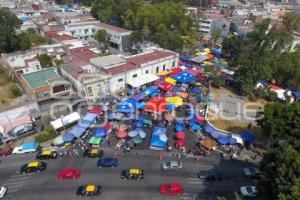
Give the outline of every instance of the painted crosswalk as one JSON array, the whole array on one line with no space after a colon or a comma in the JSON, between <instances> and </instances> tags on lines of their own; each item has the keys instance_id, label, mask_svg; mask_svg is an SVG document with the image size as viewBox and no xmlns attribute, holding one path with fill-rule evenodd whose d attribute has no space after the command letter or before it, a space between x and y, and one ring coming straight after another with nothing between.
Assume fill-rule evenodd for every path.
<instances>
[{"instance_id":1,"label":"painted crosswalk","mask_svg":"<svg viewBox=\"0 0 300 200\"><path fill-rule=\"evenodd\" d=\"M203 181L196 177L192 177L188 178L187 184L192 185L200 185L204 182Z\"/></svg>"}]
</instances>

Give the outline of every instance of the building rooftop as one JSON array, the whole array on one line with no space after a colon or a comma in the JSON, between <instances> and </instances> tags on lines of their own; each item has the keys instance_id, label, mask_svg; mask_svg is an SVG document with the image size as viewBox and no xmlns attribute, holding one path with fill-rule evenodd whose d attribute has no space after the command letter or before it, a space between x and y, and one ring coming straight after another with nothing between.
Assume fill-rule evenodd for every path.
<instances>
[{"instance_id":1,"label":"building rooftop","mask_svg":"<svg viewBox=\"0 0 300 200\"><path fill-rule=\"evenodd\" d=\"M108 69L116 65L123 64L125 64L125 60L119 56L117 55L110 55L106 56L93 58L91 59L91 63L97 67L101 68Z\"/></svg>"},{"instance_id":2,"label":"building rooftop","mask_svg":"<svg viewBox=\"0 0 300 200\"><path fill-rule=\"evenodd\" d=\"M100 28L101 28L112 31L112 32L123 33L130 33L132 32L126 29L115 26L114 26L107 24L103 23L99 23L96 25Z\"/></svg>"},{"instance_id":3,"label":"building rooftop","mask_svg":"<svg viewBox=\"0 0 300 200\"><path fill-rule=\"evenodd\" d=\"M49 37L54 39L60 41L72 40L75 39L75 38L62 32L61 33L58 31L48 31L44 33L46 37Z\"/></svg>"},{"instance_id":4,"label":"building rooftop","mask_svg":"<svg viewBox=\"0 0 300 200\"><path fill-rule=\"evenodd\" d=\"M59 75L57 73L55 68L53 67L44 69L34 72L22 75L23 78L32 89L47 86L51 84L51 83L62 82L67 82L66 80Z\"/></svg>"}]
</instances>

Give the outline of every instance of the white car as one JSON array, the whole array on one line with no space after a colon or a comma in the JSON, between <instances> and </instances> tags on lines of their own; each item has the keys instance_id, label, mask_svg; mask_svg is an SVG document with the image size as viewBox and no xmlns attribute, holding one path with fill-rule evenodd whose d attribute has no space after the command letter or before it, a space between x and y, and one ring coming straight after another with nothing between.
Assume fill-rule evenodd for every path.
<instances>
[{"instance_id":1,"label":"white car","mask_svg":"<svg viewBox=\"0 0 300 200\"><path fill-rule=\"evenodd\" d=\"M163 170L181 170L183 166L182 167L182 162L178 160L168 160L170 161L166 161L162 163L162 166L161 166Z\"/></svg>"},{"instance_id":2,"label":"white car","mask_svg":"<svg viewBox=\"0 0 300 200\"><path fill-rule=\"evenodd\" d=\"M1 188L0 186L0 198L3 198L5 195L7 191L7 188L2 186Z\"/></svg>"},{"instance_id":3,"label":"white car","mask_svg":"<svg viewBox=\"0 0 300 200\"><path fill-rule=\"evenodd\" d=\"M243 197L256 197L257 195L257 190L255 186L242 186L241 188L240 186L240 191Z\"/></svg>"}]
</instances>

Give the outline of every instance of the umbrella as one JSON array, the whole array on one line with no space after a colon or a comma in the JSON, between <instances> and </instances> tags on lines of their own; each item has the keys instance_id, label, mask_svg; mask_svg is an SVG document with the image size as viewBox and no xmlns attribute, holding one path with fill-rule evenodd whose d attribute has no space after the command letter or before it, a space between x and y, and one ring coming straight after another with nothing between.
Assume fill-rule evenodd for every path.
<instances>
[{"instance_id":1,"label":"umbrella","mask_svg":"<svg viewBox=\"0 0 300 200\"><path fill-rule=\"evenodd\" d=\"M107 129L105 129L101 127L102 128L97 128L92 131L92 136L98 137L102 137L105 136L107 131L105 130Z\"/></svg>"},{"instance_id":2,"label":"umbrella","mask_svg":"<svg viewBox=\"0 0 300 200\"><path fill-rule=\"evenodd\" d=\"M140 144L144 141L143 140L141 137L137 136L133 138L133 142L136 144Z\"/></svg>"},{"instance_id":3,"label":"umbrella","mask_svg":"<svg viewBox=\"0 0 300 200\"><path fill-rule=\"evenodd\" d=\"M141 129L139 129L135 131L139 132L138 133L139 137L144 138L142 139L146 138L146 133Z\"/></svg>"},{"instance_id":4,"label":"umbrella","mask_svg":"<svg viewBox=\"0 0 300 200\"><path fill-rule=\"evenodd\" d=\"M175 127L176 131L176 132L183 131L184 128L182 124L176 123Z\"/></svg>"},{"instance_id":5,"label":"umbrella","mask_svg":"<svg viewBox=\"0 0 300 200\"><path fill-rule=\"evenodd\" d=\"M141 121L137 121L135 125L138 129L139 128L143 127L143 123Z\"/></svg>"},{"instance_id":6,"label":"umbrella","mask_svg":"<svg viewBox=\"0 0 300 200\"><path fill-rule=\"evenodd\" d=\"M245 140L243 141L250 142L251 142L255 140L255 136L249 131L245 131L240 134L240 136Z\"/></svg>"},{"instance_id":7,"label":"umbrella","mask_svg":"<svg viewBox=\"0 0 300 200\"><path fill-rule=\"evenodd\" d=\"M198 114L197 113L195 120L196 123L201 124L203 123L204 117L202 115Z\"/></svg>"},{"instance_id":8,"label":"umbrella","mask_svg":"<svg viewBox=\"0 0 300 200\"><path fill-rule=\"evenodd\" d=\"M69 142L73 141L76 137L72 134L68 133L67 132L64 136L63 134L63 138L64 142Z\"/></svg>"},{"instance_id":9,"label":"umbrella","mask_svg":"<svg viewBox=\"0 0 300 200\"><path fill-rule=\"evenodd\" d=\"M161 134L159 137L159 139L163 142L167 142L168 138L165 134Z\"/></svg>"},{"instance_id":10,"label":"umbrella","mask_svg":"<svg viewBox=\"0 0 300 200\"><path fill-rule=\"evenodd\" d=\"M182 139L180 139L176 141L175 145L179 147L181 147L185 146L185 141Z\"/></svg>"},{"instance_id":11,"label":"umbrella","mask_svg":"<svg viewBox=\"0 0 300 200\"><path fill-rule=\"evenodd\" d=\"M127 137L127 133L124 129L124 131L118 131L117 135L116 136L121 139L122 139Z\"/></svg>"},{"instance_id":12,"label":"umbrella","mask_svg":"<svg viewBox=\"0 0 300 200\"><path fill-rule=\"evenodd\" d=\"M181 131L177 132L176 131L175 137L178 139L184 139L186 135L185 136L185 132Z\"/></svg>"},{"instance_id":13,"label":"umbrella","mask_svg":"<svg viewBox=\"0 0 300 200\"><path fill-rule=\"evenodd\" d=\"M133 130L129 132L128 135L129 137L133 137L132 138L137 136L138 134L139 133L135 130Z\"/></svg>"},{"instance_id":14,"label":"umbrella","mask_svg":"<svg viewBox=\"0 0 300 200\"><path fill-rule=\"evenodd\" d=\"M132 105L126 102L123 102L121 103L116 106L116 110L119 112L125 113L129 113L133 111L133 107L131 106Z\"/></svg>"},{"instance_id":15,"label":"umbrella","mask_svg":"<svg viewBox=\"0 0 300 200\"><path fill-rule=\"evenodd\" d=\"M52 143L54 144L52 145L58 146L62 145L64 142L63 137L61 136L59 136L55 138Z\"/></svg>"}]
</instances>

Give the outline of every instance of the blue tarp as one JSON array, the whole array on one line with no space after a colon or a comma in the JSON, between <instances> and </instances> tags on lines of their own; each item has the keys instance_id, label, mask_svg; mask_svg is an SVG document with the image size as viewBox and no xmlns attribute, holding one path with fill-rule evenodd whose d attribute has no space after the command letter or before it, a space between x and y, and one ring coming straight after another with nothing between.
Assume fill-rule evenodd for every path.
<instances>
[{"instance_id":1,"label":"blue tarp","mask_svg":"<svg viewBox=\"0 0 300 200\"><path fill-rule=\"evenodd\" d=\"M75 138L75 136L74 135L70 133L65 133L67 134L63 135L63 138L64 142L70 142L74 140Z\"/></svg>"},{"instance_id":2,"label":"blue tarp","mask_svg":"<svg viewBox=\"0 0 300 200\"><path fill-rule=\"evenodd\" d=\"M296 99L296 100L300 100L300 91L292 91L292 95L294 95Z\"/></svg>"},{"instance_id":3,"label":"blue tarp","mask_svg":"<svg viewBox=\"0 0 300 200\"><path fill-rule=\"evenodd\" d=\"M190 62L192 58L191 56L186 55L182 55L178 58L181 60L186 62Z\"/></svg>"},{"instance_id":4,"label":"blue tarp","mask_svg":"<svg viewBox=\"0 0 300 200\"><path fill-rule=\"evenodd\" d=\"M92 122L96 119L97 115L92 113L87 113L82 119L82 120L87 121L88 121Z\"/></svg>"},{"instance_id":5,"label":"blue tarp","mask_svg":"<svg viewBox=\"0 0 300 200\"><path fill-rule=\"evenodd\" d=\"M79 120L81 121L76 125L82 128L85 128L86 129L90 127L91 123L90 121L83 120Z\"/></svg>"},{"instance_id":6,"label":"blue tarp","mask_svg":"<svg viewBox=\"0 0 300 200\"><path fill-rule=\"evenodd\" d=\"M216 49L215 49L211 51L211 53L218 56L219 55L222 53L222 49L220 48Z\"/></svg>"},{"instance_id":7,"label":"blue tarp","mask_svg":"<svg viewBox=\"0 0 300 200\"><path fill-rule=\"evenodd\" d=\"M210 133L215 129L210 125L209 125L207 122L204 127L205 132Z\"/></svg>"},{"instance_id":8,"label":"blue tarp","mask_svg":"<svg viewBox=\"0 0 300 200\"><path fill-rule=\"evenodd\" d=\"M135 99L131 98L128 98L125 102L128 104L134 109L137 107L138 103Z\"/></svg>"},{"instance_id":9,"label":"blue tarp","mask_svg":"<svg viewBox=\"0 0 300 200\"><path fill-rule=\"evenodd\" d=\"M175 128L176 132L183 131L184 129L183 125L178 123L176 123Z\"/></svg>"},{"instance_id":10,"label":"blue tarp","mask_svg":"<svg viewBox=\"0 0 300 200\"><path fill-rule=\"evenodd\" d=\"M150 148L153 149L158 150L162 150L166 148L167 144L168 143L160 140L160 135L165 134L166 134L166 128L158 127L156 126L153 131L150 142Z\"/></svg>"},{"instance_id":11,"label":"blue tarp","mask_svg":"<svg viewBox=\"0 0 300 200\"><path fill-rule=\"evenodd\" d=\"M246 142L251 142L255 140L255 136L249 131L245 131L240 134L240 135L242 139Z\"/></svg>"},{"instance_id":12,"label":"blue tarp","mask_svg":"<svg viewBox=\"0 0 300 200\"><path fill-rule=\"evenodd\" d=\"M236 144L237 142L237 140L236 139L229 136L223 136L217 139L218 143L222 145L231 144Z\"/></svg>"},{"instance_id":13,"label":"blue tarp","mask_svg":"<svg viewBox=\"0 0 300 200\"><path fill-rule=\"evenodd\" d=\"M196 89L195 87L191 89L191 93L200 94L201 94L201 89L197 88Z\"/></svg>"},{"instance_id":14,"label":"blue tarp","mask_svg":"<svg viewBox=\"0 0 300 200\"><path fill-rule=\"evenodd\" d=\"M107 130L101 127L99 128L97 128L92 131L92 136L97 137L104 137L105 136L107 131L105 131Z\"/></svg>"},{"instance_id":15,"label":"blue tarp","mask_svg":"<svg viewBox=\"0 0 300 200\"><path fill-rule=\"evenodd\" d=\"M36 142L31 142L29 143L23 143L21 148L23 149L21 150L25 150L36 149L38 145Z\"/></svg>"},{"instance_id":16,"label":"blue tarp","mask_svg":"<svg viewBox=\"0 0 300 200\"><path fill-rule=\"evenodd\" d=\"M228 142L228 144L236 144L237 142L237 140L235 138L231 137L229 137Z\"/></svg>"},{"instance_id":17,"label":"blue tarp","mask_svg":"<svg viewBox=\"0 0 300 200\"><path fill-rule=\"evenodd\" d=\"M77 125L76 126L72 128L72 130L68 133L70 133L77 137L78 138L83 134L85 134L83 133L87 130L86 129Z\"/></svg>"},{"instance_id":18,"label":"blue tarp","mask_svg":"<svg viewBox=\"0 0 300 200\"><path fill-rule=\"evenodd\" d=\"M175 105L173 104L168 103L166 109L169 111L173 110L175 107Z\"/></svg>"},{"instance_id":19,"label":"blue tarp","mask_svg":"<svg viewBox=\"0 0 300 200\"><path fill-rule=\"evenodd\" d=\"M195 77L191 74L183 71L177 74L172 76L172 78L176 80L178 82L183 83L187 83L191 82L194 78Z\"/></svg>"},{"instance_id":20,"label":"blue tarp","mask_svg":"<svg viewBox=\"0 0 300 200\"><path fill-rule=\"evenodd\" d=\"M145 102L140 102L137 106L138 109L144 109L145 105Z\"/></svg>"},{"instance_id":21,"label":"blue tarp","mask_svg":"<svg viewBox=\"0 0 300 200\"><path fill-rule=\"evenodd\" d=\"M141 94L137 94L137 95L133 97L134 100L139 101L143 100L145 98L145 94L143 93L139 93Z\"/></svg>"},{"instance_id":22,"label":"blue tarp","mask_svg":"<svg viewBox=\"0 0 300 200\"><path fill-rule=\"evenodd\" d=\"M221 137L223 137L223 135L218 131L214 129L210 132L211 137L215 139L217 139Z\"/></svg>"},{"instance_id":23,"label":"blue tarp","mask_svg":"<svg viewBox=\"0 0 300 200\"><path fill-rule=\"evenodd\" d=\"M134 108L130 106L130 104L122 102L120 103L116 106L116 110L119 112L125 113L129 113L133 111L134 109Z\"/></svg>"}]
</instances>

